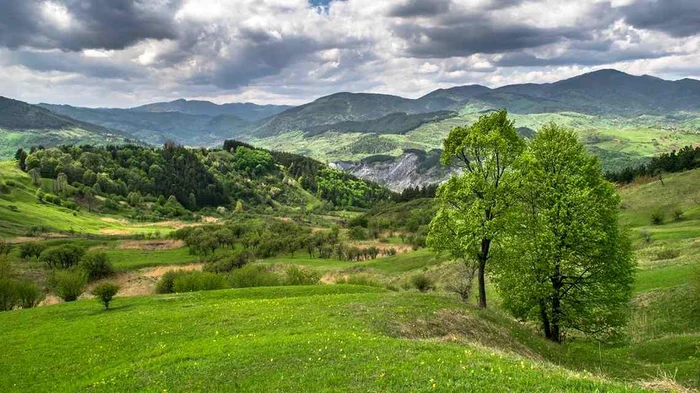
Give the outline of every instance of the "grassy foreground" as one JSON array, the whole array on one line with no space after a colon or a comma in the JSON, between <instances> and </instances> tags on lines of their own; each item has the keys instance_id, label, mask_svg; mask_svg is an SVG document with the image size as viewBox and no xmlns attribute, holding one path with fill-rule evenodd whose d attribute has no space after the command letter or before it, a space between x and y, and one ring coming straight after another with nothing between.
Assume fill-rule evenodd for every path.
<instances>
[{"instance_id":1,"label":"grassy foreground","mask_svg":"<svg viewBox=\"0 0 700 393\"><path fill-rule=\"evenodd\" d=\"M606 381L587 374L575 374L561 368L480 347L433 339L415 340L400 337L400 332L415 321L432 317L438 310L463 308L450 297L432 294L394 293L368 287L328 285L322 286L257 288L135 298L121 298L115 301L113 310L103 312L95 301L86 300L49 307L0 314L3 338L0 344L1 392L48 391L138 391L161 392L224 391L357 391L465 391L482 392L505 391L539 392L562 391L642 391L634 386Z\"/></svg>"}]
</instances>

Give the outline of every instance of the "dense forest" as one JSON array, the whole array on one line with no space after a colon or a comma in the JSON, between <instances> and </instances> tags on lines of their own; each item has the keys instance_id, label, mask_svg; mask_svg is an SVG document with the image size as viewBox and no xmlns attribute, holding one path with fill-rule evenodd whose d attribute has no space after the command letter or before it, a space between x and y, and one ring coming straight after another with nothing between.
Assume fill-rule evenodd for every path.
<instances>
[{"instance_id":1,"label":"dense forest","mask_svg":"<svg viewBox=\"0 0 700 393\"><path fill-rule=\"evenodd\" d=\"M244 206L273 209L282 206L308 206L311 193L329 207L352 207L367 208L378 202L391 199L393 194L385 188L330 168L315 160L292 154L268 151L235 141L226 141L223 149L190 149L171 143L165 144L163 148L149 148L135 145L98 147L92 146L63 146L49 149L33 148L28 152L22 149L18 150L15 157L21 169L29 173L37 185L43 186L38 198L43 201L66 204L66 206L83 205L90 209L118 210L123 204L137 209L139 218L151 218L180 216L205 208L229 208L239 210ZM41 179L51 179L49 184Z\"/></svg>"},{"instance_id":2,"label":"dense forest","mask_svg":"<svg viewBox=\"0 0 700 393\"><path fill-rule=\"evenodd\" d=\"M616 172L610 172L606 174L606 178L613 182L624 184L632 182L638 178L656 176L662 173L673 173L685 171L700 167L700 147L686 146L677 151L675 149L669 153L665 153L653 158L647 163L634 167L628 167Z\"/></svg>"}]
</instances>

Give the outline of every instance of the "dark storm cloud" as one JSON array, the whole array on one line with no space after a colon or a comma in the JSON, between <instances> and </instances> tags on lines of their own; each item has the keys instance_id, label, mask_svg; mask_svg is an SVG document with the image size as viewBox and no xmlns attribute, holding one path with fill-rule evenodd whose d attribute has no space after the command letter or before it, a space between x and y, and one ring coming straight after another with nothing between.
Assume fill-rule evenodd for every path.
<instances>
[{"instance_id":1,"label":"dark storm cloud","mask_svg":"<svg viewBox=\"0 0 700 393\"><path fill-rule=\"evenodd\" d=\"M666 51L655 52L651 52L643 50L615 51L592 51L568 50L563 55L553 57L545 58L522 52L505 54L491 63L498 67L531 67L554 66L567 66L571 65L588 66L594 66L641 59L653 59L665 57L674 54Z\"/></svg>"},{"instance_id":2,"label":"dark storm cloud","mask_svg":"<svg viewBox=\"0 0 700 393\"><path fill-rule=\"evenodd\" d=\"M619 9L626 22L637 28L654 30L664 32L675 37L686 37L695 35L700 33L700 0L639 0L633 3Z\"/></svg>"},{"instance_id":3,"label":"dark storm cloud","mask_svg":"<svg viewBox=\"0 0 700 393\"><path fill-rule=\"evenodd\" d=\"M442 14L448 11L452 0L407 0L406 2L394 5L389 11L389 16L405 18L424 16L433 16Z\"/></svg>"},{"instance_id":4,"label":"dark storm cloud","mask_svg":"<svg viewBox=\"0 0 700 393\"><path fill-rule=\"evenodd\" d=\"M588 33L574 28L539 28L521 25L498 26L486 20L474 18L451 25L429 27L416 25L400 25L395 28L396 33L408 43L408 53L413 56L431 58L444 58L458 56L467 56L478 53L490 54L538 47L559 42L565 39L586 39Z\"/></svg>"},{"instance_id":5,"label":"dark storm cloud","mask_svg":"<svg viewBox=\"0 0 700 393\"><path fill-rule=\"evenodd\" d=\"M0 45L10 48L29 47L44 49L59 49L69 51L78 51L84 49L123 49L141 40L151 38L156 39L177 38L176 30L172 20L173 11L179 8L180 0L176 0L162 5L148 0L66 0L49 3L65 8L70 17L71 22L65 27L58 26L46 17L46 1L32 0L0 0Z\"/></svg>"},{"instance_id":6,"label":"dark storm cloud","mask_svg":"<svg viewBox=\"0 0 700 393\"><path fill-rule=\"evenodd\" d=\"M29 69L42 72L58 71L63 72L80 74L86 76L104 79L129 79L135 77L145 76L146 74L143 69L134 64L115 64L110 59L97 57L89 57L77 56L71 53L58 51L44 51L38 52L23 50L0 52L3 59L2 63L9 65L21 65Z\"/></svg>"}]
</instances>

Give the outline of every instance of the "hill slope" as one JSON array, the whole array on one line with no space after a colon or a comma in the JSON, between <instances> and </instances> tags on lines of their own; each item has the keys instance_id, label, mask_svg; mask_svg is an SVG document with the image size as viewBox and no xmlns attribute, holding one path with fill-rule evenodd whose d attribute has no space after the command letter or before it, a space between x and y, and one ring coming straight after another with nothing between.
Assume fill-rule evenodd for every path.
<instances>
[{"instance_id":1,"label":"hill slope","mask_svg":"<svg viewBox=\"0 0 700 393\"><path fill-rule=\"evenodd\" d=\"M67 143L99 143L124 141L128 136L117 131L52 112L44 108L19 101L0 96L0 158L7 158L21 146L27 147L37 145L52 146Z\"/></svg>"},{"instance_id":2,"label":"hill slope","mask_svg":"<svg viewBox=\"0 0 700 393\"><path fill-rule=\"evenodd\" d=\"M285 105L259 105L251 103L235 103L217 104L207 101L203 101L179 99L174 101L148 104L130 109L131 111L148 112L179 112L184 114L214 116L225 115L232 115L247 121L257 121L272 116L291 108L291 106Z\"/></svg>"},{"instance_id":3,"label":"hill slope","mask_svg":"<svg viewBox=\"0 0 700 393\"><path fill-rule=\"evenodd\" d=\"M136 298L117 299L110 312L99 312L99 305L92 300L18 312L0 313L0 321L5 339L0 344L3 354L0 365L6 372L0 383L1 391L132 391L153 390L173 392L232 390L237 391L448 391L465 390L478 392L507 391L535 392L556 391L642 391L624 385L573 373L558 367L540 364L517 356L496 353L483 347L436 341L405 340L396 335L401 326L444 309L460 310L464 307L442 296L385 292L368 287L329 285L325 286L258 288ZM22 351L15 350L21 341Z\"/></svg>"}]
</instances>

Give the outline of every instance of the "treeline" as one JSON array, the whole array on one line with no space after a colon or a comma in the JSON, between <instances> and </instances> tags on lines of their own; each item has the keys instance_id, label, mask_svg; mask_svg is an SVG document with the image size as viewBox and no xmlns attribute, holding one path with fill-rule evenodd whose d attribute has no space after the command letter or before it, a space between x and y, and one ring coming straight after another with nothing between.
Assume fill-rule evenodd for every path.
<instances>
[{"instance_id":1,"label":"treeline","mask_svg":"<svg viewBox=\"0 0 700 393\"><path fill-rule=\"evenodd\" d=\"M155 201L162 207L168 202L174 209L156 213L164 215L182 215L181 207L193 212L204 207L234 207L239 210L243 204L275 208L280 205L306 206L309 200L297 190L298 186L337 207L369 207L392 196L390 191L376 184L363 181L345 173L330 168L319 162L294 154L265 151L237 141L225 141L223 150L189 149L169 142L161 149L131 145L98 147L90 146L65 146L47 149L34 147L28 152L20 148L15 155L20 168L31 175L35 185L43 187L41 199L51 203L62 203L60 198L73 198L90 209L94 207L113 209L124 203L143 210L150 209ZM50 187L42 179L53 179Z\"/></svg>"},{"instance_id":2,"label":"treeline","mask_svg":"<svg viewBox=\"0 0 700 393\"><path fill-rule=\"evenodd\" d=\"M617 172L609 172L605 175L608 180L617 183L625 184L632 182L638 178L656 176L662 173L672 173L685 171L698 168L700 167L700 147L694 147L689 145L684 147L677 151L675 150L669 153L664 153L659 156L653 158L647 163L634 167L629 167Z\"/></svg>"},{"instance_id":3,"label":"treeline","mask_svg":"<svg viewBox=\"0 0 700 393\"><path fill-rule=\"evenodd\" d=\"M218 273L227 272L242 267L252 260L287 255L293 256L297 253L303 253L310 258L335 258L340 260L355 261L371 260L383 255L395 255L397 251L393 248L361 247L348 245L341 237L339 227L333 226L329 230L313 232L310 228L293 223L274 219L256 219L242 221L232 224L182 228L173 233L173 237L184 241L192 254L205 256L205 270Z\"/></svg>"}]
</instances>

